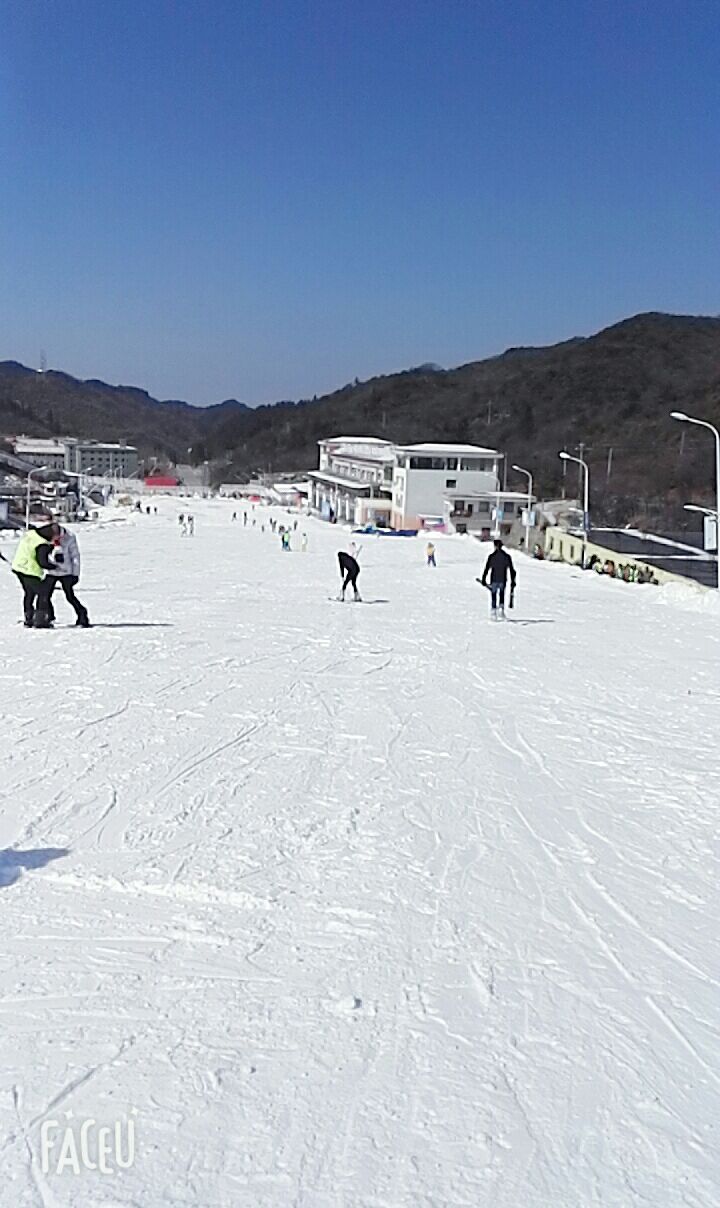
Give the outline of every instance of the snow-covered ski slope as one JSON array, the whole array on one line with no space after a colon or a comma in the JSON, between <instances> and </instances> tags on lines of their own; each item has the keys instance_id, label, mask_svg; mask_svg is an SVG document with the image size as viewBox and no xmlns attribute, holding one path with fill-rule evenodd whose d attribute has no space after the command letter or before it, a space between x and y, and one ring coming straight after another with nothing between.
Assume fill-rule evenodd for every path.
<instances>
[{"instance_id":1,"label":"snow-covered ski slope","mask_svg":"<svg viewBox=\"0 0 720 1208\"><path fill-rule=\"evenodd\" d=\"M339 585L335 552L348 534L308 520L309 550L282 553L278 538L231 521L232 503L193 501L197 536L181 538L175 517L184 502L165 500L160 515L79 533L85 561L81 589L96 629L29 632L20 627L20 587L0 564L0 892L0 1202L4 1208L452 1208L710 1208L720 1201L717 1125L720 1118L718 902L713 850L720 812L720 627L716 613L685 609L655 588L624 585L518 557L518 605L505 625L487 621L488 594L475 583L487 551L469 539L437 539L438 568L426 568L422 540L362 538L360 589L372 606L327 602ZM110 1174L58 1165L61 1136L87 1122L90 1159L98 1130L131 1115L137 1132L134 1164ZM59 592L55 604L61 626L74 619Z\"/></svg>"}]
</instances>

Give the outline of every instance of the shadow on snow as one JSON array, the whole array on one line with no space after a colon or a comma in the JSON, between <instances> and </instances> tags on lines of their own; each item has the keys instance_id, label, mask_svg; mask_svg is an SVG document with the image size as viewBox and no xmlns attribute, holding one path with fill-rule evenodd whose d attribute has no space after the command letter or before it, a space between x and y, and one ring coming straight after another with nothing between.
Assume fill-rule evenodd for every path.
<instances>
[{"instance_id":1,"label":"shadow on snow","mask_svg":"<svg viewBox=\"0 0 720 1208\"><path fill-rule=\"evenodd\" d=\"M172 623L152 622L118 622L114 623L93 623L92 628L97 629L107 628L112 629L143 628L165 628L172 627Z\"/></svg>"},{"instance_id":2,"label":"shadow on snow","mask_svg":"<svg viewBox=\"0 0 720 1208\"><path fill-rule=\"evenodd\" d=\"M65 857L69 854L69 849L63 848L43 848L23 851L11 849L0 850L0 888L8 887L18 880L23 870L30 870L44 867L53 860Z\"/></svg>"}]
</instances>

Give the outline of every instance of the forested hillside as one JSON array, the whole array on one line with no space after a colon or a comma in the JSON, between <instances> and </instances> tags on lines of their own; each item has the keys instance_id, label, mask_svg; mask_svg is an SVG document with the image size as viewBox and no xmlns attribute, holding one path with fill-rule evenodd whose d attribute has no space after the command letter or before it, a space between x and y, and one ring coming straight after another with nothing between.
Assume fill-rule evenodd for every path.
<instances>
[{"instance_id":1,"label":"forested hillside","mask_svg":"<svg viewBox=\"0 0 720 1208\"><path fill-rule=\"evenodd\" d=\"M59 372L38 373L11 362L0 363L0 431L46 435L70 432L98 438L129 439L146 453L184 460L190 447L194 461L212 459L216 479L240 478L258 470L300 470L316 465L316 440L333 434L369 433L406 443L428 439L465 441L495 447L534 471L539 492L548 498L562 488L559 449L575 452L582 443L591 467L596 519L680 524L684 501L710 499L714 478L712 441L708 434L670 420L668 412L678 408L720 424L720 318L650 314L630 318L597 334L548 347L511 349L498 356L445 371L430 366L352 384L321 398L250 409L232 399L214 408L199 409L178 401L159 402L140 389L79 381ZM573 494L574 470L564 485Z\"/></svg>"}]
</instances>

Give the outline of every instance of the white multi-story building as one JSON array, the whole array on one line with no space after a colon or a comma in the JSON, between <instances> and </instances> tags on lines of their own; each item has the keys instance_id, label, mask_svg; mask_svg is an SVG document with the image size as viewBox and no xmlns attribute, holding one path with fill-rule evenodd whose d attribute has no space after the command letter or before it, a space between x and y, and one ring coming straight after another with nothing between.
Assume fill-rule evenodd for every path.
<instances>
[{"instance_id":1,"label":"white multi-story building","mask_svg":"<svg viewBox=\"0 0 720 1208\"><path fill-rule=\"evenodd\" d=\"M14 442L13 447L16 456L25 462L34 466L61 470L65 470L65 445L61 442L55 440L26 437L18 437Z\"/></svg>"},{"instance_id":2,"label":"white multi-story building","mask_svg":"<svg viewBox=\"0 0 720 1208\"><path fill-rule=\"evenodd\" d=\"M444 501L449 492L493 492L499 488L499 465L502 455L492 449L472 445L443 443L424 443L396 448L393 481L391 522L393 528L421 528L444 523Z\"/></svg>"},{"instance_id":3,"label":"white multi-story building","mask_svg":"<svg viewBox=\"0 0 720 1208\"><path fill-rule=\"evenodd\" d=\"M449 492L496 492L499 488L498 468L502 455L493 449L463 444L439 443L397 446L379 437L337 437L319 442L319 469L310 473L310 507L328 517L361 525L368 522L398 530L441 526L445 520L445 499Z\"/></svg>"},{"instance_id":4,"label":"white multi-story building","mask_svg":"<svg viewBox=\"0 0 720 1208\"><path fill-rule=\"evenodd\" d=\"M138 453L135 447L123 444L68 439L64 441L65 453L65 470L74 473L91 473L97 476L108 476L119 472L124 479L133 476L138 470Z\"/></svg>"},{"instance_id":5,"label":"white multi-story building","mask_svg":"<svg viewBox=\"0 0 720 1208\"><path fill-rule=\"evenodd\" d=\"M121 444L65 438L58 440L18 437L14 442L14 451L17 457L37 467L60 470L75 474L90 473L100 477L121 473L123 477L132 477L138 470L138 456L136 447Z\"/></svg>"}]
</instances>

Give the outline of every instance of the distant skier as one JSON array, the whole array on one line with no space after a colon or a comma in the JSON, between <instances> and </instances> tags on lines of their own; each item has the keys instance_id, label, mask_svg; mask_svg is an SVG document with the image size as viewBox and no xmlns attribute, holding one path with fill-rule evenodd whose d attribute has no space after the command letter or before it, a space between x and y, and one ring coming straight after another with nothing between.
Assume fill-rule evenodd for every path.
<instances>
[{"instance_id":1,"label":"distant skier","mask_svg":"<svg viewBox=\"0 0 720 1208\"><path fill-rule=\"evenodd\" d=\"M344 602L346 590L348 586L352 586L355 600L359 602L361 598L357 586L357 581L360 571L360 567L356 558L345 551L341 551L337 554L340 569L340 573L343 580L340 599Z\"/></svg>"},{"instance_id":2,"label":"distant skier","mask_svg":"<svg viewBox=\"0 0 720 1208\"><path fill-rule=\"evenodd\" d=\"M188 515L187 520L187 535L192 537L194 534L195 524L195 520L193 515Z\"/></svg>"},{"instance_id":3,"label":"distant skier","mask_svg":"<svg viewBox=\"0 0 720 1208\"><path fill-rule=\"evenodd\" d=\"M81 564L78 543L74 535L62 526L54 542L54 566L48 572L45 598L49 623L53 624L55 620L52 598L55 588L60 585L68 602L76 613L76 627L89 628L90 624L87 611L75 595L74 588L79 581Z\"/></svg>"},{"instance_id":4,"label":"distant skier","mask_svg":"<svg viewBox=\"0 0 720 1208\"><path fill-rule=\"evenodd\" d=\"M301 549L302 553L307 552L308 546L308 538L307 533L303 532L301 540Z\"/></svg>"},{"instance_id":5,"label":"distant skier","mask_svg":"<svg viewBox=\"0 0 720 1208\"><path fill-rule=\"evenodd\" d=\"M491 614L504 617L505 593L508 575L510 576L511 588L510 606L512 606L516 580L516 573L511 557L503 548L501 540L494 540L494 550L488 557L481 581L482 585L487 587L489 577L489 589L491 593Z\"/></svg>"},{"instance_id":6,"label":"distant skier","mask_svg":"<svg viewBox=\"0 0 720 1208\"><path fill-rule=\"evenodd\" d=\"M435 551L435 547L432 542L428 542L426 548L427 561L427 565L434 567L436 566Z\"/></svg>"},{"instance_id":7,"label":"distant skier","mask_svg":"<svg viewBox=\"0 0 720 1208\"><path fill-rule=\"evenodd\" d=\"M235 510L232 514L232 522L236 522L237 520L237 513Z\"/></svg>"},{"instance_id":8,"label":"distant skier","mask_svg":"<svg viewBox=\"0 0 720 1208\"><path fill-rule=\"evenodd\" d=\"M290 537L290 533L289 529L287 530L283 530L281 534L281 547L283 551L291 551Z\"/></svg>"},{"instance_id":9,"label":"distant skier","mask_svg":"<svg viewBox=\"0 0 720 1208\"><path fill-rule=\"evenodd\" d=\"M181 529L185 528L184 527L185 521L185 513L180 513L178 517L178 522Z\"/></svg>"}]
</instances>

